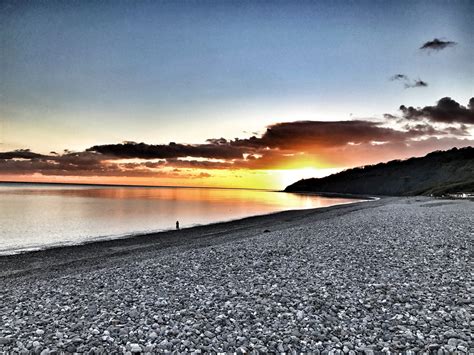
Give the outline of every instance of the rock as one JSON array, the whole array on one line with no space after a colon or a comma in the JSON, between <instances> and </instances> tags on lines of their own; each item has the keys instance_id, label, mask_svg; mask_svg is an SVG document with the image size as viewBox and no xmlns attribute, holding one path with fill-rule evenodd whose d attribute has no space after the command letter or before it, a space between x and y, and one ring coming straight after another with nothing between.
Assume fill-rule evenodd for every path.
<instances>
[{"instance_id":1,"label":"rock","mask_svg":"<svg viewBox=\"0 0 474 355\"><path fill-rule=\"evenodd\" d=\"M142 351L142 349L140 345L136 343L132 343L131 345L130 343L130 349L131 353L141 353Z\"/></svg>"},{"instance_id":2,"label":"rock","mask_svg":"<svg viewBox=\"0 0 474 355\"><path fill-rule=\"evenodd\" d=\"M71 342L75 344L76 345L83 343L83 339L79 337L73 337L75 338L71 339Z\"/></svg>"},{"instance_id":3,"label":"rock","mask_svg":"<svg viewBox=\"0 0 474 355\"><path fill-rule=\"evenodd\" d=\"M457 347L458 343L459 343L459 339L454 338L450 338L450 340L449 338L447 344L452 347Z\"/></svg>"},{"instance_id":4,"label":"rock","mask_svg":"<svg viewBox=\"0 0 474 355\"><path fill-rule=\"evenodd\" d=\"M170 348L172 344L166 339L165 339L161 342L160 342L158 346L162 349L164 349L165 350Z\"/></svg>"},{"instance_id":5,"label":"rock","mask_svg":"<svg viewBox=\"0 0 474 355\"><path fill-rule=\"evenodd\" d=\"M10 338L4 337L0 337L0 345L6 345L10 344L11 341L12 343L12 339Z\"/></svg>"},{"instance_id":6,"label":"rock","mask_svg":"<svg viewBox=\"0 0 474 355\"><path fill-rule=\"evenodd\" d=\"M131 309L133 310L129 311L129 315L131 318L135 318L139 317L140 314L139 313L136 309Z\"/></svg>"},{"instance_id":7,"label":"rock","mask_svg":"<svg viewBox=\"0 0 474 355\"><path fill-rule=\"evenodd\" d=\"M78 350L77 349L74 345L70 344L66 347L66 351L70 353L74 353Z\"/></svg>"},{"instance_id":8,"label":"rock","mask_svg":"<svg viewBox=\"0 0 474 355\"><path fill-rule=\"evenodd\" d=\"M207 330L204 332L204 334L205 336L212 339L213 337L214 339L214 334L211 332Z\"/></svg>"}]
</instances>

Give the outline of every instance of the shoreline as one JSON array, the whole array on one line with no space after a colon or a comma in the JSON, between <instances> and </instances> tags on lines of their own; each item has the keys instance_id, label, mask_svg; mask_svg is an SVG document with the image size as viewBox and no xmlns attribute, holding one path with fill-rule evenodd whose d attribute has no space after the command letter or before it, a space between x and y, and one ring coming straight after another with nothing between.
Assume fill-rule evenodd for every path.
<instances>
[{"instance_id":1,"label":"shoreline","mask_svg":"<svg viewBox=\"0 0 474 355\"><path fill-rule=\"evenodd\" d=\"M167 229L160 229L152 231L136 232L127 232L122 234L97 236L86 239L82 239L78 241L74 241L60 242L55 244L39 245L33 245L20 248L13 248L0 250L0 258L4 257L37 252L54 249L69 247L73 247L109 241L145 237L145 236L176 231L177 230L169 228ZM198 224L182 227L179 231L200 227L211 226L217 224L229 223L248 218L267 216L284 212L297 211L306 211L358 203L374 201L380 199L377 197L364 196L341 194L334 194L306 193L303 192L294 194L311 195L329 198L340 198L355 199L351 202L339 203L333 206L313 208L285 210L255 215L239 218L218 221L202 224Z\"/></svg>"},{"instance_id":2,"label":"shoreline","mask_svg":"<svg viewBox=\"0 0 474 355\"><path fill-rule=\"evenodd\" d=\"M278 228L286 228L291 225L290 221L300 219L312 215L322 214L332 211L343 212L348 206L355 207L367 202L377 202L378 198L363 196L359 196L362 200L325 207L281 211L260 215L256 215L233 220L223 221L183 228L177 231L173 229L146 233L129 233L118 237L114 236L97 239L88 240L72 244L51 245L17 252L5 254L0 253L0 277L21 273L36 269L66 264L70 264L79 260L86 260L128 254L148 248L162 248L183 247L190 242L195 243L199 238L218 239L223 234L231 233L243 229L249 232L253 228L265 230L271 228L274 232L276 223ZM397 197L385 197L382 199L392 199ZM224 244L226 239L217 241ZM353 194L350 198L356 198ZM349 211L354 209L349 207Z\"/></svg>"}]
</instances>

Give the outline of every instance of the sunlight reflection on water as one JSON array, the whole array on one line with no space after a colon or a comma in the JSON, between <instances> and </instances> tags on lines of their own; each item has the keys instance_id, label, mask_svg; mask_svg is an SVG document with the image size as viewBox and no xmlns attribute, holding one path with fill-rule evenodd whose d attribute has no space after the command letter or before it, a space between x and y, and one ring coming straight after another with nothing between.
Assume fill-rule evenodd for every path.
<instances>
[{"instance_id":1,"label":"sunlight reflection on water","mask_svg":"<svg viewBox=\"0 0 474 355\"><path fill-rule=\"evenodd\" d=\"M160 187L119 187L55 185L10 184L0 184L0 253L30 248L43 247L54 245L78 243L101 237L119 236L165 230L174 228L177 219L182 227L237 219L249 216L265 214L284 210L316 208L352 202L352 199L322 197L260 190Z\"/></svg>"}]
</instances>

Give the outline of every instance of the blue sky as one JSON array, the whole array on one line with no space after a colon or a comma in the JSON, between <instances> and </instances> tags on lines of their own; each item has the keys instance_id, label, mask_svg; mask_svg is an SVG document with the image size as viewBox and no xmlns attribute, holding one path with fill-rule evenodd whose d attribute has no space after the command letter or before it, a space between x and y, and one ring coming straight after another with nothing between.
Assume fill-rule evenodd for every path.
<instances>
[{"instance_id":1,"label":"blue sky","mask_svg":"<svg viewBox=\"0 0 474 355\"><path fill-rule=\"evenodd\" d=\"M199 143L214 137L246 137L253 131L262 132L268 124L285 121L308 120L344 120L356 117L369 118L396 111L401 104L420 106L434 104L440 97L449 96L464 104L473 96L474 27L472 23L473 3L469 1L329 1L325 2L243 1L123 1L1 1L0 24L0 82L2 134L4 149L29 148L42 152L65 149L84 149L94 144L116 143L125 140L144 141L148 143L188 142ZM430 54L421 52L418 47L435 37L459 42L456 47ZM429 82L429 87L404 89L401 83L388 81L397 72Z\"/></svg>"}]
</instances>

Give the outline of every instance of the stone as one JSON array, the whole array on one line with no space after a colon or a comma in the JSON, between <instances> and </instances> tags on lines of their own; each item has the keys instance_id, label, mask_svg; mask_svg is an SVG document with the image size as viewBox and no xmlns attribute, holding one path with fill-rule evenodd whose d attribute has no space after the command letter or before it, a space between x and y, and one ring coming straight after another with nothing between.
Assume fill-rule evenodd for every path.
<instances>
[{"instance_id":1,"label":"stone","mask_svg":"<svg viewBox=\"0 0 474 355\"><path fill-rule=\"evenodd\" d=\"M131 345L130 343L130 352L133 353L141 353L142 351L142 349L140 345L136 343L132 343Z\"/></svg>"},{"instance_id":2,"label":"stone","mask_svg":"<svg viewBox=\"0 0 474 355\"><path fill-rule=\"evenodd\" d=\"M10 338L4 337L0 337L0 345L6 345L11 344L9 343L13 340Z\"/></svg>"},{"instance_id":3,"label":"stone","mask_svg":"<svg viewBox=\"0 0 474 355\"><path fill-rule=\"evenodd\" d=\"M36 348L40 346L42 344L38 341L33 341L32 346L34 348Z\"/></svg>"},{"instance_id":4,"label":"stone","mask_svg":"<svg viewBox=\"0 0 474 355\"><path fill-rule=\"evenodd\" d=\"M452 347L457 347L458 343L459 343L459 339L455 338L452 338L448 339L448 340L447 344Z\"/></svg>"},{"instance_id":5,"label":"stone","mask_svg":"<svg viewBox=\"0 0 474 355\"><path fill-rule=\"evenodd\" d=\"M205 336L212 339L214 336L215 335L211 332L207 330L204 332L204 334Z\"/></svg>"}]
</instances>

